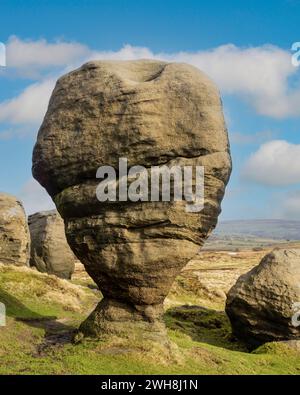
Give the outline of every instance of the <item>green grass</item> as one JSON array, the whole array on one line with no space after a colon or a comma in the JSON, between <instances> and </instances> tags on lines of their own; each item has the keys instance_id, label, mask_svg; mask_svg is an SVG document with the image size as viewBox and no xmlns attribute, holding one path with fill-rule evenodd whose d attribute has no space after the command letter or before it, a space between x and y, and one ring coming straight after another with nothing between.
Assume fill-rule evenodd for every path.
<instances>
[{"instance_id":1,"label":"green grass","mask_svg":"<svg viewBox=\"0 0 300 395\"><path fill-rule=\"evenodd\" d=\"M300 354L283 344L273 343L265 345L251 353L247 352L244 345L232 339L228 320L224 312L197 306L183 306L170 308L164 315L170 339L174 345L174 349L170 357L158 347L150 343L136 344L130 339L121 341L120 339L111 337L105 341L86 340L76 345L70 342L69 332L77 327L80 321L88 315L98 297L88 288L79 287L79 294L78 307L72 298L76 295L76 289L70 288L65 283L30 270L2 269L0 271L0 300L6 304L8 315L6 327L0 327L0 374L300 374ZM71 303L66 303L57 296L63 287L64 297ZM53 334L60 340L51 342ZM52 288L54 293L49 292Z\"/></svg>"}]
</instances>

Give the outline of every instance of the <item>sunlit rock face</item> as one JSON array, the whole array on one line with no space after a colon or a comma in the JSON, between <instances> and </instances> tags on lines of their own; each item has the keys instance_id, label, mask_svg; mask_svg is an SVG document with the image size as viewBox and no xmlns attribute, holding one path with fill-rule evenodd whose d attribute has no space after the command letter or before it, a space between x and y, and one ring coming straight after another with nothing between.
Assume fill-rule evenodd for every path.
<instances>
[{"instance_id":1,"label":"sunlit rock face","mask_svg":"<svg viewBox=\"0 0 300 395\"><path fill-rule=\"evenodd\" d=\"M226 312L231 322L233 334L247 344L250 348L254 348L266 342L275 341L289 341L291 340L300 341L300 328L299 324L300 308L299 302L300 300L300 249L275 249L264 257L260 263L247 273L239 277L236 283L230 290L227 296L226 308Z\"/></svg>"},{"instance_id":2,"label":"sunlit rock face","mask_svg":"<svg viewBox=\"0 0 300 395\"><path fill-rule=\"evenodd\" d=\"M163 336L164 328L162 322L163 302L176 275L197 252L216 224L221 202L231 169L231 163L228 140L219 94L214 84L199 70L186 64L166 63L159 61L144 60L140 61L109 62L101 61L90 62L59 79L52 95L47 113L39 132L33 156L33 176L48 190L65 222L67 239L72 249L105 296L96 309L82 325L81 330L86 334L99 336L104 333L120 333L140 328L144 334ZM136 165L143 166L150 170L151 166L205 166L205 208L200 212L187 212L185 201L131 201L99 202L96 196L97 185L96 172L100 166L112 166L118 170L119 158L128 158L128 168Z\"/></svg>"},{"instance_id":3,"label":"sunlit rock face","mask_svg":"<svg viewBox=\"0 0 300 395\"><path fill-rule=\"evenodd\" d=\"M22 203L15 197L5 193L0 193L0 263L20 266L29 265L30 237L26 217Z\"/></svg>"},{"instance_id":4,"label":"sunlit rock face","mask_svg":"<svg viewBox=\"0 0 300 395\"><path fill-rule=\"evenodd\" d=\"M53 274L61 278L70 279L74 271L76 259L67 242L65 234L64 223L58 212L55 209L50 211L38 212L30 216L28 221L31 238L31 252L30 265L37 268L41 272L45 272L49 274Z\"/></svg>"}]
</instances>

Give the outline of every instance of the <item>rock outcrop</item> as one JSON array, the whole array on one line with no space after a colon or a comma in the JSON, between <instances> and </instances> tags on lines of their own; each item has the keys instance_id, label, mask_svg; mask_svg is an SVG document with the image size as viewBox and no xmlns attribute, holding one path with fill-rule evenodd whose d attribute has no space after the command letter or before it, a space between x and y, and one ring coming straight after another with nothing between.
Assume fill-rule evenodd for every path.
<instances>
[{"instance_id":1,"label":"rock outcrop","mask_svg":"<svg viewBox=\"0 0 300 395\"><path fill-rule=\"evenodd\" d=\"M30 266L34 266L41 272L45 272L49 274L53 274L61 278L70 279L74 271L75 263L76 259L67 242L65 234L64 223L58 212L55 210L51 210L51 211L39 212L30 216L28 221L31 237L31 251Z\"/></svg>"},{"instance_id":2,"label":"rock outcrop","mask_svg":"<svg viewBox=\"0 0 300 395\"><path fill-rule=\"evenodd\" d=\"M26 216L21 202L15 197L4 193L0 193L0 262L4 264L12 264L18 266L28 265L29 263L30 239Z\"/></svg>"},{"instance_id":3,"label":"rock outcrop","mask_svg":"<svg viewBox=\"0 0 300 395\"><path fill-rule=\"evenodd\" d=\"M251 347L255 347L263 343L271 341L292 340L300 340L300 254L300 250L294 249L289 250L283 249L275 249L274 251L266 255L259 264L250 271L239 278L237 282L230 290L227 296L226 312L231 322L233 333L236 337L242 340Z\"/></svg>"},{"instance_id":4,"label":"rock outcrop","mask_svg":"<svg viewBox=\"0 0 300 395\"><path fill-rule=\"evenodd\" d=\"M98 61L90 62L59 79L51 97L47 113L40 129L33 156L33 175L48 191L65 221L67 238L71 247L101 290L105 297L90 316L80 327L85 334L100 336L104 333L133 334L141 330L143 335L160 336L164 333L164 326L162 322L163 302L176 275L196 253L216 224L226 184L229 178L231 167L228 139L219 92L209 78L197 69L189 65L142 60L118 62ZM96 196L97 185L96 172L100 166L111 166L118 171L119 158L127 158L129 168L136 165L147 167L149 176L151 166L205 166L205 205L201 212L186 212L186 202L174 201L112 201L100 203Z\"/></svg>"}]
</instances>

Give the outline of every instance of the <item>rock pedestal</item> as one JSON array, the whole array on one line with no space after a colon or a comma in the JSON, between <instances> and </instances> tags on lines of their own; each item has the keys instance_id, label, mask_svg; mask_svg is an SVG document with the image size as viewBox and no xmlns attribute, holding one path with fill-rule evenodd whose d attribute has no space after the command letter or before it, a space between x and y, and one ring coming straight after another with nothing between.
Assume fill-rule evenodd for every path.
<instances>
[{"instance_id":1,"label":"rock pedestal","mask_svg":"<svg viewBox=\"0 0 300 395\"><path fill-rule=\"evenodd\" d=\"M279 249L273 251L264 257L258 266L240 277L237 282L231 289L227 295L226 312L231 322L234 335L245 342L252 348L271 341L300 340L300 250L294 249L289 250L283 249Z\"/></svg>"},{"instance_id":2,"label":"rock pedestal","mask_svg":"<svg viewBox=\"0 0 300 395\"><path fill-rule=\"evenodd\" d=\"M70 279L74 271L75 263L76 259L66 240L64 227L64 223L58 212L55 210L51 210L51 211L39 212L30 216L28 221L31 237L31 252L30 265L36 267L41 272L45 272L49 274L53 274L61 278Z\"/></svg>"},{"instance_id":3,"label":"rock pedestal","mask_svg":"<svg viewBox=\"0 0 300 395\"><path fill-rule=\"evenodd\" d=\"M219 94L214 84L199 70L189 65L144 60L140 61L110 62L100 61L90 62L59 79L52 95L47 113L39 132L33 156L33 176L48 190L65 222L68 242L104 295L104 299L81 327L83 333L99 336L105 333L132 334L134 330L153 335L163 335L165 330L162 322L163 302L175 277L191 258L195 255L206 238L216 225L222 199L231 168L228 140ZM129 166L144 166L150 174L150 166L205 166L205 205L201 212L187 212L185 201L131 201L99 202L96 196L97 185L96 172L100 166L113 166L118 177L119 158L126 158Z\"/></svg>"},{"instance_id":4,"label":"rock pedestal","mask_svg":"<svg viewBox=\"0 0 300 395\"><path fill-rule=\"evenodd\" d=\"M10 264L18 266L29 265L30 241L30 237L25 213L21 202L15 197L4 193L0 193L0 263L6 264Z\"/></svg>"}]
</instances>

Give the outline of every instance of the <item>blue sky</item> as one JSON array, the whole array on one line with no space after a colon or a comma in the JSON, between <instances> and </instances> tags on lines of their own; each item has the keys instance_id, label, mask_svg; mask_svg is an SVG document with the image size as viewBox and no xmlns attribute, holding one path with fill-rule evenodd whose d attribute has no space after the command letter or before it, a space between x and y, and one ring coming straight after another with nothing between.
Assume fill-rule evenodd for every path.
<instances>
[{"instance_id":1,"label":"blue sky","mask_svg":"<svg viewBox=\"0 0 300 395\"><path fill-rule=\"evenodd\" d=\"M51 207L48 197L31 178L31 155L38 128L43 116L55 80L64 73L90 59L130 59L153 57L167 60L188 62L204 70L219 86L230 136L234 169L223 204L222 219L273 218L287 218L300 219L300 68L291 64L291 47L294 42L300 42L299 18L300 12L300 0L247 1L230 1L122 0L75 1L0 0L0 41L7 45L7 67L0 70L0 190L20 196L28 213Z\"/></svg>"}]
</instances>

